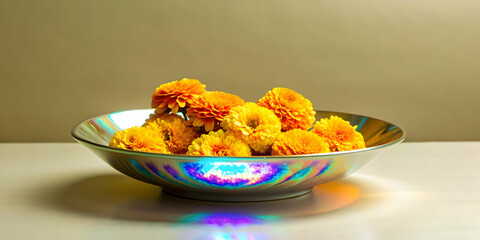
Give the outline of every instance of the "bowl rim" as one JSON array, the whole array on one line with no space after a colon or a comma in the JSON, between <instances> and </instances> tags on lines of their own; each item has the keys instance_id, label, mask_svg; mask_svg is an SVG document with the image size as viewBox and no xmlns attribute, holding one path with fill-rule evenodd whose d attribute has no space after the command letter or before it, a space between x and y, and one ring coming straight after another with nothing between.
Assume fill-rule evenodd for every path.
<instances>
[{"instance_id":1,"label":"bowl rim","mask_svg":"<svg viewBox=\"0 0 480 240\"><path fill-rule=\"evenodd\" d=\"M398 125L376 118L358 114L326 110L313 110L316 112L323 112L343 114L354 115L360 117L364 117L383 122L398 128L402 135L397 140L376 146L353 150L323 153L294 155L276 155L254 156L247 157L233 156L203 156L179 154L170 154L151 152L146 152L122 149L96 143L78 136L75 132L83 123L106 116L117 113L144 110L154 110L152 109L133 109L114 112L104 114L89 118L78 123L71 129L71 136L77 141L95 148L107 151L132 155L147 157L176 159L180 160L213 158L225 160L238 161L252 161L281 158L283 160L298 160L304 158L313 158L311 157L320 158L327 158L331 156L348 155L382 149L402 142L406 138L406 133L404 129Z\"/></svg>"}]
</instances>

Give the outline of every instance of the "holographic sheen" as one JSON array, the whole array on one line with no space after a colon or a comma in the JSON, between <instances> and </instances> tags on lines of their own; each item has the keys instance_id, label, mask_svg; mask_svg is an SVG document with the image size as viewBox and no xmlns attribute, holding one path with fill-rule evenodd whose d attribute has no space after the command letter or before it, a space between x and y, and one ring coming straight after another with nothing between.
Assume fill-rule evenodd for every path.
<instances>
[{"instance_id":1,"label":"holographic sheen","mask_svg":"<svg viewBox=\"0 0 480 240\"><path fill-rule=\"evenodd\" d=\"M150 174L150 172L144 168L143 168L139 162L134 159L130 159L130 162L135 169L140 173L145 176L149 178L150 178L154 177Z\"/></svg>"},{"instance_id":2,"label":"holographic sheen","mask_svg":"<svg viewBox=\"0 0 480 240\"><path fill-rule=\"evenodd\" d=\"M159 170L155 165L156 164L150 163L152 162L147 162L146 165L154 174L169 182L174 183L175 183L175 182L171 180L162 174Z\"/></svg>"},{"instance_id":3,"label":"holographic sheen","mask_svg":"<svg viewBox=\"0 0 480 240\"><path fill-rule=\"evenodd\" d=\"M328 163L327 163L324 167L319 170L318 174L317 174L313 177L316 177L325 173L331 168L330 162Z\"/></svg>"},{"instance_id":4,"label":"holographic sheen","mask_svg":"<svg viewBox=\"0 0 480 240\"><path fill-rule=\"evenodd\" d=\"M286 179L285 181L301 179L303 178L312 171L312 168L310 167L306 167L308 168L305 168L295 173Z\"/></svg>"},{"instance_id":5,"label":"holographic sheen","mask_svg":"<svg viewBox=\"0 0 480 240\"><path fill-rule=\"evenodd\" d=\"M286 169L285 164L270 163L262 162L257 163L235 162L216 162L205 161L203 162L183 163L183 168L186 174L196 179L211 185L227 187L228 188L232 188L256 185L262 183L269 182L281 177L285 173Z\"/></svg>"},{"instance_id":6,"label":"holographic sheen","mask_svg":"<svg viewBox=\"0 0 480 240\"><path fill-rule=\"evenodd\" d=\"M174 178L178 180L184 182L188 182L180 176L179 177L179 173L171 166L169 165L165 165L163 166L166 171Z\"/></svg>"},{"instance_id":7,"label":"holographic sheen","mask_svg":"<svg viewBox=\"0 0 480 240\"><path fill-rule=\"evenodd\" d=\"M178 176L178 172L172 167L168 165L164 165L164 169L171 175L175 178L179 177Z\"/></svg>"}]
</instances>

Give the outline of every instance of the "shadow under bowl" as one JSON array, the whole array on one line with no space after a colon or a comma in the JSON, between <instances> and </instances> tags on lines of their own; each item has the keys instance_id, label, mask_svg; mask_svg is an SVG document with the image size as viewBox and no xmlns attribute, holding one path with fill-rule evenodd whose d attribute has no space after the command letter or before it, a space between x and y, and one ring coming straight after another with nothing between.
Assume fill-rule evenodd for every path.
<instances>
[{"instance_id":1,"label":"shadow under bowl","mask_svg":"<svg viewBox=\"0 0 480 240\"><path fill-rule=\"evenodd\" d=\"M135 179L162 187L163 191L173 195L200 200L217 201L229 201L233 202L274 200L299 196L310 192L314 186L339 179L354 172L380 155L386 148L399 143L405 138L405 131L393 124L377 119L359 115L338 112L322 111L317 111L316 116L317 120L335 115L357 126L357 131L363 134L367 148L358 150L316 154L285 156L222 157L214 156L198 156L167 154L133 151L109 147L109 142L114 133L135 126L141 126L155 109L141 109L124 111L102 115L83 121L73 128L72 135L76 140L87 147L107 163L120 172Z\"/></svg>"}]
</instances>

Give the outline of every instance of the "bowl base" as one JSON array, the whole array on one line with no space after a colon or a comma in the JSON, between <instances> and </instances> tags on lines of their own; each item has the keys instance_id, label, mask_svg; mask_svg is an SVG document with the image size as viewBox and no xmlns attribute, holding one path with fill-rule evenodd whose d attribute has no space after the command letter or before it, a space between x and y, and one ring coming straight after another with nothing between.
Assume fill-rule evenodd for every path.
<instances>
[{"instance_id":1,"label":"bowl base","mask_svg":"<svg viewBox=\"0 0 480 240\"><path fill-rule=\"evenodd\" d=\"M266 201L277 200L291 198L301 196L310 193L312 190L312 188L305 190L278 193L274 192L270 193L263 192L249 193L244 192L235 194L222 192L210 192L188 191L183 190L179 189L167 188L162 187L162 189L165 193L179 197L197 200L209 201L222 202L245 202Z\"/></svg>"}]
</instances>

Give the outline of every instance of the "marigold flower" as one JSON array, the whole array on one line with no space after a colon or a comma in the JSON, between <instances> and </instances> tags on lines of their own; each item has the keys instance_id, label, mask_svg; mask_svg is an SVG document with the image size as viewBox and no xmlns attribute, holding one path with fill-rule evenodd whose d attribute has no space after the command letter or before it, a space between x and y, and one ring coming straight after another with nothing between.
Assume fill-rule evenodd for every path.
<instances>
[{"instance_id":1,"label":"marigold flower","mask_svg":"<svg viewBox=\"0 0 480 240\"><path fill-rule=\"evenodd\" d=\"M356 131L356 126L351 126L350 122L344 120L336 116L331 116L330 119L324 118L316 122L312 131L314 133L326 140L329 145L331 151L345 151L358 149L365 148L365 144L364 139L362 134Z\"/></svg>"},{"instance_id":2,"label":"marigold flower","mask_svg":"<svg viewBox=\"0 0 480 240\"><path fill-rule=\"evenodd\" d=\"M197 127L205 126L205 131L210 131L214 129L229 113L232 108L238 106L244 105L246 103L241 98L235 95L217 91L209 91L193 99L186 113L187 117L189 117L189 123Z\"/></svg>"},{"instance_id":3,"label":"marigold flower","mask_svg":"<svg viewBox=\"0 0 480 240\"><path fill-rule=\"evenodd\" d=\"M159 119L159 120L163 120L168 122L172 122L176 120L174 119L177 119L186 123L185 119L180 116L176 114L164 113L158 113L156 109L155 112L155 113L149 115L149 118L144 121L146 122L142 125L144 126Z\"/></svg>"},{"instance_id":4,"label":"marigold flower","mask_svg":"<svg viewBox=\"0 0 480 240\"><path fill-rule=\"evenodd\" d=\"M188 127L185 120L179 116L174 114L168 114L165 113L161 114L157 114L155 118L149 121L144 124L145 128L148 128L160 135L162 137L168 151L175 154L186 154L188 147L192 141L198 137L198 135L193 128Z\"/></svg>"},{"instance_id":5,"label":"marigold flower","mask_svg":"<svg viewBox=\"0 0 480 240\"><path fill-rule=\"evenodd\" d=\"M304 130L298 129L294 129L286 132L282 132L274 142L272 148L272 155L295 155L306 154L323 153L330 152L328 143L323 139L317 135L311 132Z\"/></svg>"},{"instance_id":6,"label":"marigold flower","mask_svg":"<svg viewBox=\"0 0 480 240\"><path fill-rule=\"evenodd\" d=\"M179 108L183 108L196 96L203 94L205 91L205 85L200 83L197 79L189 79L185 78L180 81L175 81L160 85L161 86L157 87L152 96L151 107L156 108L158 113L161 113L170 108L173 113L178 113Z\"/></svg>"},{"instance_id":7,"label":"marigold flower","mask_svg":"<svg viewBox=\"0 0 480 240\"><path fill-rule=\"evenodd\" d=\"M110 141L109 146L124 149L138 151L152 152L165 153L170 153L167 149L163 139L160 135L153 131L149 129L141 127L134 127L121 131L115 133Z\"/></svg>"},{"instance_id":8,"label":"marigold flower","mask_svg":"<svg viewBox=\"0 0 480 240\"><path fill-rule=\"evenodd\" d=\"M222 130L212 131L207 134L202 134L199 138L195 139L192 143L188 148L187 155L219 156L251 156L251 151L248 145L241 140L234 137L232 134L226 133Z\"/></svg>"},{"instance_id":9,"label":"marigold flower","mask_svg":"<svg viewBox=\"0 0 480 240\"><path fill-rule=\"evenodd\" d=\"M270 148L277 136L281 131L281 124L279 120L272 111L266 108L258 106L257 104L249 102L242 106L238 106L231 109L230 114L225 117L221 125L224 129L231 133L236 137L241 139L251 147L256 152L260 154L266 153Z\"/></svg>"},{"instance_id":10,"label":"marigold flower","mask_svg":"<svg viewBox=\"0 0 480 240\"><path fill-rule=\"evenodd\" d=\"M312 103L300 94L288 88L274 88L258 101L258 105L272 110L280 120L282 125L282 131L287 131L293 129L299 129L308 130L313 124L315 120L315 111L313 111Z\"/></svg>"}]
</instances>

